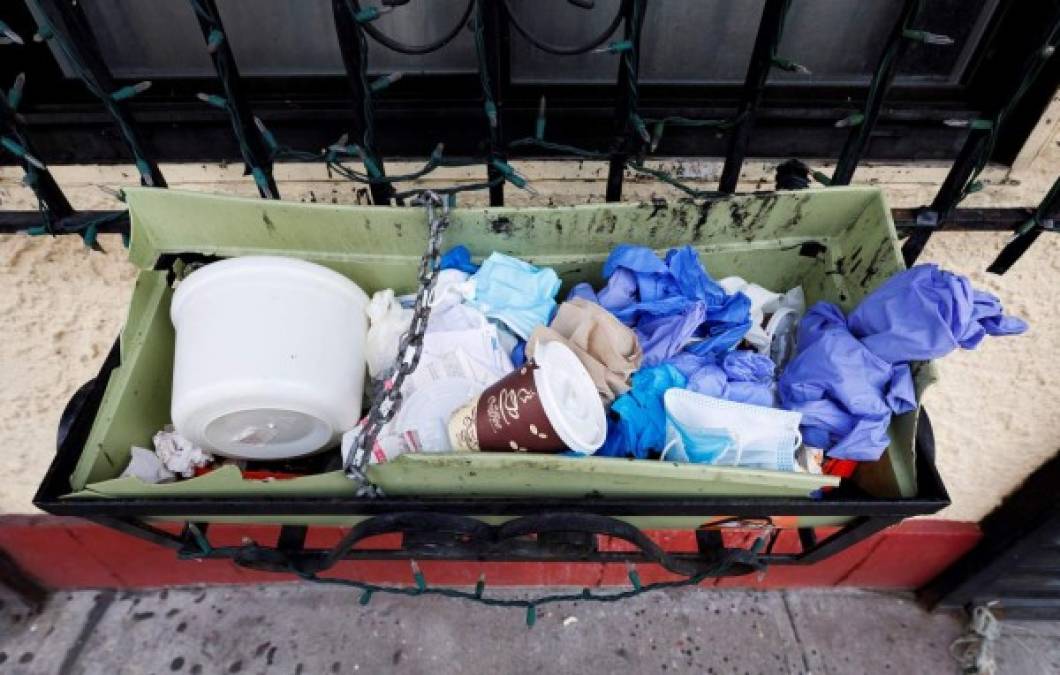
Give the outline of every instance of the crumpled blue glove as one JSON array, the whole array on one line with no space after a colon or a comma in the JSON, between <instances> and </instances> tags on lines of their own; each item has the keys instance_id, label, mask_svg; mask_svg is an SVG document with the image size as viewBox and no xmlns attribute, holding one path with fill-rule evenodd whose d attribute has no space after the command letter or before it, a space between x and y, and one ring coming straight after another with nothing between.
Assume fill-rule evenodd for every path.
<instances>
[{"instance_id":1,"label":"crumpled blue glove","mask_svg":"<svg viewBox=\"0 0 1060 675\"><path fill-rule=\"evenodd\" d=\"M670 250L663 261L648 247L624 244L615 247L602 268L608 283L597 293L587 284L578 284L569 295L596 301L636 331L644 354L644 365L657 365L684 349L706 358L719 356L732 349L751 327L750 300L741 293L730 295L704 271L694 247L688 246Z\"/></svg>"},{"instance_id":2,"label":"crumpled blue glove","mask_svg":"<svg viewBox=\"0 0 1060 675\"><path fill-rule=\"evenodd\" d=\"M686 386L686 378L673 366L666 364L658 366L643 368L632 375L630 391L620 396L612 403L608 423L608 433L604 444L595 456L616 457L630 457L645 459L660 454L665 444L666 417L663 402L663 395L667 389Z\"/></svg>"},{"instance_id":3,"label":"crumpled blue glove","mask_svg":"<svg viewBox=\"0 0 1060 675\"><path fill-rule=\"evenodd\" d=\"M892 415L908 412L916 408L914 384L908 364L892 365L875 355L850 332L841 310L831 303L819 302L808 311L799 326L799 352L788 364L778 380L778 392L782 407L802 413L801 430L805 444L825 449L830 457L863 461L876 461L890 443L887 431Z\"/></svg>"},{"instance_id":4,"label":"crumpled blue glove","mask_svg":"<svg viewBox=\"0 0 1060 675\"><path fill-rule=\"evenodd\" d=\"M852 333L873 353L889 363L936 359L950 353L957 348L972 349L987 335L999 336L1021 334L1028 329L1027 323L1018 318L1004 315L1000 300L992 294L974 289L967 278L940 269L934 264L919 265L895 275L866 297L850 315L847 323Z\"/></svg>"}]
</instances>

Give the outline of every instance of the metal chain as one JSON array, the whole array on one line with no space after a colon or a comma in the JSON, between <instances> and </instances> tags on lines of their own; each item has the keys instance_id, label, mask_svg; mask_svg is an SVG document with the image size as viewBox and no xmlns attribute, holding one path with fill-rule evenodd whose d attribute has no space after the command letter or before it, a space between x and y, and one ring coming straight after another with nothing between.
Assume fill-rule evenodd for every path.
<instances>
[{"instance_id":1,"label":"metal chain","mask_svg":"<svg viewBox=\"0 0 1060 675\"><path fill-rule=\"evenodd\" d=\"M402 385L405 377L414 371L418 364L423 350L423 341L431 311L430 299L437 281L443 233L449 224L449 200L431 191L424 191L416 200L426 206L429 226L427 248L421 259L417 279L419 285L411 322L399 345L399 357L391 378L389 387L381 389L373 402L366 420L360 427L357 437L345 462L344 470L349 478L360 483L356 495L366 497L376 497L382 494L378 487L371 484L366 473L370 452L383 426L393 418L402 404Z\"/></svg>"}]
</instances>

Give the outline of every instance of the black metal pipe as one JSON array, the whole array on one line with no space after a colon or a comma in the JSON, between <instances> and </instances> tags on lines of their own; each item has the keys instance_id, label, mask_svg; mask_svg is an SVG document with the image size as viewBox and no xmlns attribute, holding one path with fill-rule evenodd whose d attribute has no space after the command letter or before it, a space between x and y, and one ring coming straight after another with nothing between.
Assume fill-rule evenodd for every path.
<instances>
[{"instance_id":1,"label":"black metal pipe","mask_svg":"<svg viewBox=\"0 0 1060 675\"><path fill-rule=\"evenodd\" d=\"M989 130L972 129L934 199L931 206L921 212L917 223L923 227L911 234L901 249L906 266L912 266L922 253L932 233L942 222L950 217L949 212L958 201L964 186L974 172L977 159L985 149L989 134Z\"/></svg>"},{"instance_id":2,"label":"black metal pipe","mask_svg":"<svg viewBox=\"0 0 1060 675\"><path fill-rule=\"evenodd\" d=\"M279 199L279 192L272 174L272 162L269 150L253 121L253 114L246 97L237 65L223 26L215 0L190 0L210 54L211 60L224 89L227 110L248 171L253 175L257 170L263 174L265 185L257 184L260 195L265 198ZM259 179L255 176L256 184Z\"/></svg>"},{"instance_id":3,"label":"black metal pipe","mask_svg":"<svg viewBox=\"0 0 1060 675\"><path fill-rule=\"evenodd\" d=\"M636 146L635 129L632 116L637 113L639 68L639 57L642 27L647 6L646 0L624 0L621 9L623 17L623 40L632 43L632 49L619 53L619 63L617 79L617 97L615 105L616 125L616 136L613 150L610 156L605 198L609 202L615 202L621 199L625 168L631 154Z\"/></svg>"},{"instance_id":4,"label":"black metal pipe","mask_svg":"<svg viewBox=\"0 0 1060 675\"><path fill-rule=\"evenodd\" d=\"M859 161L868 143L876 123L887 92L893 81L899 60L905 52L910 41L904 37L904 32L919 14L923 0L907 0L890 34L876 67L874 75L869 87L862 120L851 128L838 159L831 181L831 185L846 185L850 183Z\"/></svg>"},{"instance_id":5,"label":"black metal pipe","mask_svg":"<svg viewBox=\"0 0 1060 675\"><path fill-rule=\"evenodd\" d=\"M719 185L719 191L730 194L735 192L752 133L757 111L763 95L767 78L772 67L773 53L782 31L789 0L766 0L746 76L741 100L736 117L738 122L730 134L726 158Z\"/></svg>"},{"instance_id":6,"label":"black metal pipe","mask_svg":"<svg viewBox=\"0 0 1060 675\"><path fill-rule=\"evenodd\" d=\"M1014 237L1006 245L992 264L986 270L995 274L1004 274L1030 247L1042 232L1049 226L1055 233L1060 227L1060 177L1058 177L1043 199L1041 203L1028 220L1020 224Z\"/></svg>"},{"instance_id":7,"label":"black metal pipe","mask_svg":"<svg viewBox=\"0 0 1060 675\"><path fill-rule=\"evenodd\" d=\"M483 40L485 51L482 61L486 68L490 90L489 94L496 109L496 122L489 125L487 175L490 185L490 206L502 206L504 202L504 183L502 175L494 165L494 161L506 162L504 127L504 114L505 100L510 84L510 35L507 13L504 4L501 0L475 0L480 4L476 9L476 20L482 20Z\"/></svg>"},{"instance_id":8,"label":"black metal pipe","mask_svg":"<svg viewBox=\"0 0 1060 675\"><path fill-rule=\"evenodd\" d=\"M997 136L1007 117L1031 88L1027 80L1032 74L1037 77L1041 76L1043 66L1053 57L1060 40L1060 3L1052 12L1043 32L1044 44L1034 39L1030 39L1031 50L1026 56L1017 71L1011 73L1010 79L1013 83L1011 91L1001 93L993 99L994 106L987 125L973 125L951 169L930 206L923 210L923 220L926 225L935 225L913 233L903 246L902 253L907 266L914 264L925 248L933 232L946 224L957 205L965 196L968 184L985 166L991 157Z\"/></svg>"},{"instance_id":9,"label":"black metal pipe","mask_svg":"<svg viewBox=\"0 0 1060 675\"><path fill-rule=\"evenodd\" d=\"M99 47L80 3L60 0L36 0L37 4L57 33L57 38L64 40L80 67L84 69L97 87L101 96L108 97L118 89L100 53ZM134 117L129 113L127 100L101 99L109 114L117 121L126 144L132 152L141 173L141 182L145 185L165 188L167 184L156 162L146 150L146 143Z\"/></svg>"},{"instance_id":10,"label":"black metal pipe","mask_svg":"<svg viewBox=\"0 0 1060 675\"><path fill-rule=\"evenodd\" d=\"M369 163L373 163L381 176L385 176L385 167L375 145L374 132L374 105L370 88L367 81L367 36L353 14L360 10L357 0L331 0L336 33L342 57L353 97L353 105L351 109L351 121L352 131ZM370 183L369 190L374 204L385 205L390 203L394 190L390 183Z\"/></svg>"},{"instance_id":11,"label":"black metal pipe","mask_svg":"<svg viewBox=\"0 0 1060 675\"><path fill-rule=\"evenodd\" d=\"M19 158L26 175L27 182L46 212L47 221L46 225L53 225L75 213L72 206L48 169L37 167L29 159ZM0 96L0 136L8 136L18 142L28 155L42 161L14 110L5 97ZM41 215L38 211L36 218L39 224Z\"/></svg>"}]
</instances>

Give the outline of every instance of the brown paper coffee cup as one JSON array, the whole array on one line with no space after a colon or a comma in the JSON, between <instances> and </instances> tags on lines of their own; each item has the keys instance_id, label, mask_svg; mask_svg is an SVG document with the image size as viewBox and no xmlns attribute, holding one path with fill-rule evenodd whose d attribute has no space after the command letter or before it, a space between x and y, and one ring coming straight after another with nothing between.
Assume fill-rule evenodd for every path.
<instances>
[{"instance_id":1,"label":"brown paper coffee cup","mask_svg":"<svg viewBox=\"0 0 1060 675\"><path fill-rule=\"evenodd\" d=\"M538 367L532 362L526 364L492 385L476 398L456 411L449 421L448 432L453 449L458 452L495 451L552 453L564 451L566 446L553 427L542 405L534 374Z\"/></svg>"}]
</instances>

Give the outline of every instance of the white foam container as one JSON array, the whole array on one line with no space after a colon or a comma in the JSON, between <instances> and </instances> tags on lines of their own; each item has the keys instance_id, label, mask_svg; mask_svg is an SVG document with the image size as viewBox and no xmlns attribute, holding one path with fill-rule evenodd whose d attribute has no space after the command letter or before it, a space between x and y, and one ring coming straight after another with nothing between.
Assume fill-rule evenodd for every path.
<instances>
[{"instance_id":1,"label":"white foam container","mask_svg":"<svg viewBox=\"0 0 1060 675\"><path fill-rule=\"evenodd\" d=\"M341 434L355 426L360 416L365 370L364 346L367 330L368 295L355 283L333 270L298 259L268 256L250 256L223 260L194 271L176 287L170 311L176 334L171 413L175 429L192 442L216 454L243 459L285 459L307 455L334 445Z\"/></svg>"},{"instance_id":2,"label":"white foam container","mask_svg":"<svg viewBox=\"0 0 1060 675\"><path fill-rule=\"evenodd\" d=\"M570 450L585 454L595 453L604 443L607 431L605 410L593 380L575 353L561 342L544 342L535 349L534 360L539 366L534 372L535 384L545 413L559 437Z\"/></svg>"}]
</instances>

